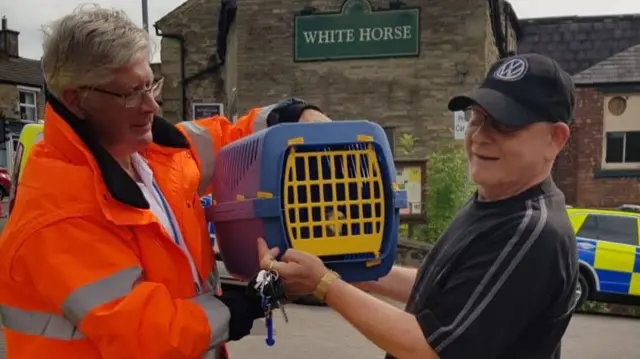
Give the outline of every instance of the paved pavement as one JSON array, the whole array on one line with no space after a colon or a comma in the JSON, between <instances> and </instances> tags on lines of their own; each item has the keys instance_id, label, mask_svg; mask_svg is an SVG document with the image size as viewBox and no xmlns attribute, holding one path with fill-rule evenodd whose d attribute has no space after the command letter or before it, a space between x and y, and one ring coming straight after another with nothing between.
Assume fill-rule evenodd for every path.
<instances>
[{"instance_id":1,"label":"paved pavement","mask_svg":"<svg viewBox=\"0 0 640 359\"><path fill-rule=\"evenodd\" d=\"M289 324L285 324L281 317L275 317L274 324L277 332L276 345L270 348L264 344L264 331L263 322L256 322L254 335L244 338L243 341L230 344L230 352L233 359L263 358L284 359L322 359L383 358L383 353L352 328L343 322L340 317L328 308L288 305ZM635 319L590 315L576 315L563 342L563 359L638 359L638 333L640 333L640 319ZM0 359L5 359L3 344L0 339Z\"/></svg>"},{"instance_id":2,"label":"paved pavement","mask_svg":"<svg viewBox=\"0 0 640 359\"><path fill-rule=\"evenodd\" d=\"M275 346L270 348L265 346L263 336L253 336L245 338L240 342L231 344L230 351L232 358L244 359L258 357L280 359L296 359L303 358L312 359L383 358L383 353L352 328L344 323L339 316L327 308L288 306L289 323L285 324L281 318L276 318L275 323L278 334ZM638 359L638 333L640 333L640 319L636 319L576 314L563 341L563 359Z\"/></svg>"}]
</instances>

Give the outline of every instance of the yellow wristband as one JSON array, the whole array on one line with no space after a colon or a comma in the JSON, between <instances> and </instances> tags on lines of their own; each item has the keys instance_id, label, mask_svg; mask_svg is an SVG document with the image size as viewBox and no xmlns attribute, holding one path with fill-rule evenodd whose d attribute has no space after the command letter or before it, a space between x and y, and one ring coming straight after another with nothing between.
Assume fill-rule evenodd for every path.
<instances>
[{"instance_id":1,"label":"yellow wristband","mask_svg":"<svg viewBox=\"0 0 640 359\"><path fill-rule=\"evenodd\" d=\"M320 280L320 281L317 285L315 290L313 294L318 300L323 301L327 293L330 284L341 278L339 274L333 271L328 271Z\"/></svg>"}]
</instances>

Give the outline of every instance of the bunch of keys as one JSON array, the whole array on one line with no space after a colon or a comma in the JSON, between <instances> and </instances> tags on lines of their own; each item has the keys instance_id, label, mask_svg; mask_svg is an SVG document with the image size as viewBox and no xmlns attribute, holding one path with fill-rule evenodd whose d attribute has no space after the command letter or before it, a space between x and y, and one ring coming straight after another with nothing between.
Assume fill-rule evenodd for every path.
<instances>
[{"instance_id":1,"label":"bunch of keys","mask_svg":"<svg viewBox=\"0 0 640 359\"><path fill-rule=\"evenodd\" d=\"M249 288L251 288L261 296L262 300L262 304L265 314L267 337L265 341L268 346L273 346L275 343L273 327L273 317L272 313L274 309L280 309L283 315L285 322L288 323L288 317L283 304L281 300L286 299L284 288L277 272L272 270L271 271L261 270L249 284Z\"/></svg>"}]
</instances>

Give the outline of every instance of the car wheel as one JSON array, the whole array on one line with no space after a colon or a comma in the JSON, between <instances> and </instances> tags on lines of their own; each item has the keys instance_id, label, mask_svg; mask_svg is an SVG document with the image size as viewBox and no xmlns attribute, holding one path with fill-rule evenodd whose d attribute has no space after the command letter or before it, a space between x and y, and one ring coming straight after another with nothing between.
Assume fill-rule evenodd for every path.
<instances>
[{"instance_id":1,"label":"car wheel","mask_svg":"<svg viewBox=\"0 0 640 359\"><path fill-rule=\"evenodd\" d=\"M582 273L580 272L578 282L576 286L575 294L576 302L575 310L579 310L583 305L586 301L589 295L590 288L589 283Z\"/></svg>"}]
</instances>

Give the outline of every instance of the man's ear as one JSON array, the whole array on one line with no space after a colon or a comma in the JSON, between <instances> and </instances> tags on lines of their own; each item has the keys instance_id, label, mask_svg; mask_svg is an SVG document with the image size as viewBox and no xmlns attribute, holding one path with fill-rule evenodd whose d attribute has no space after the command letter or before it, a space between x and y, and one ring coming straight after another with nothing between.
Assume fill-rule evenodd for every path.
<instances>
[{"instance_id":1,"label":"man's ear","mask_svg":"<svg viewBox=\"0 0 640 359\"><path fill-rule=\"evenodd\" d=\"M62 91L60 100L73 114L80 118L85 118L85 111L83 110L82 103L87 93L72 89L66 89Z\"/></svg>"},{"instance_id":2,"label":"man's ear","mask_svg":"<svg viewBox=\"0 0 640 359\"><path fill-rule=\"evenodd\" d=\"M569 126L565 123L552 123L552 129L550 141L550 145L548 148L547 159L551 160L555 159L562 150L566 144L569 138L570 134L570 130Z\"/></svg>"}]
</instances>

